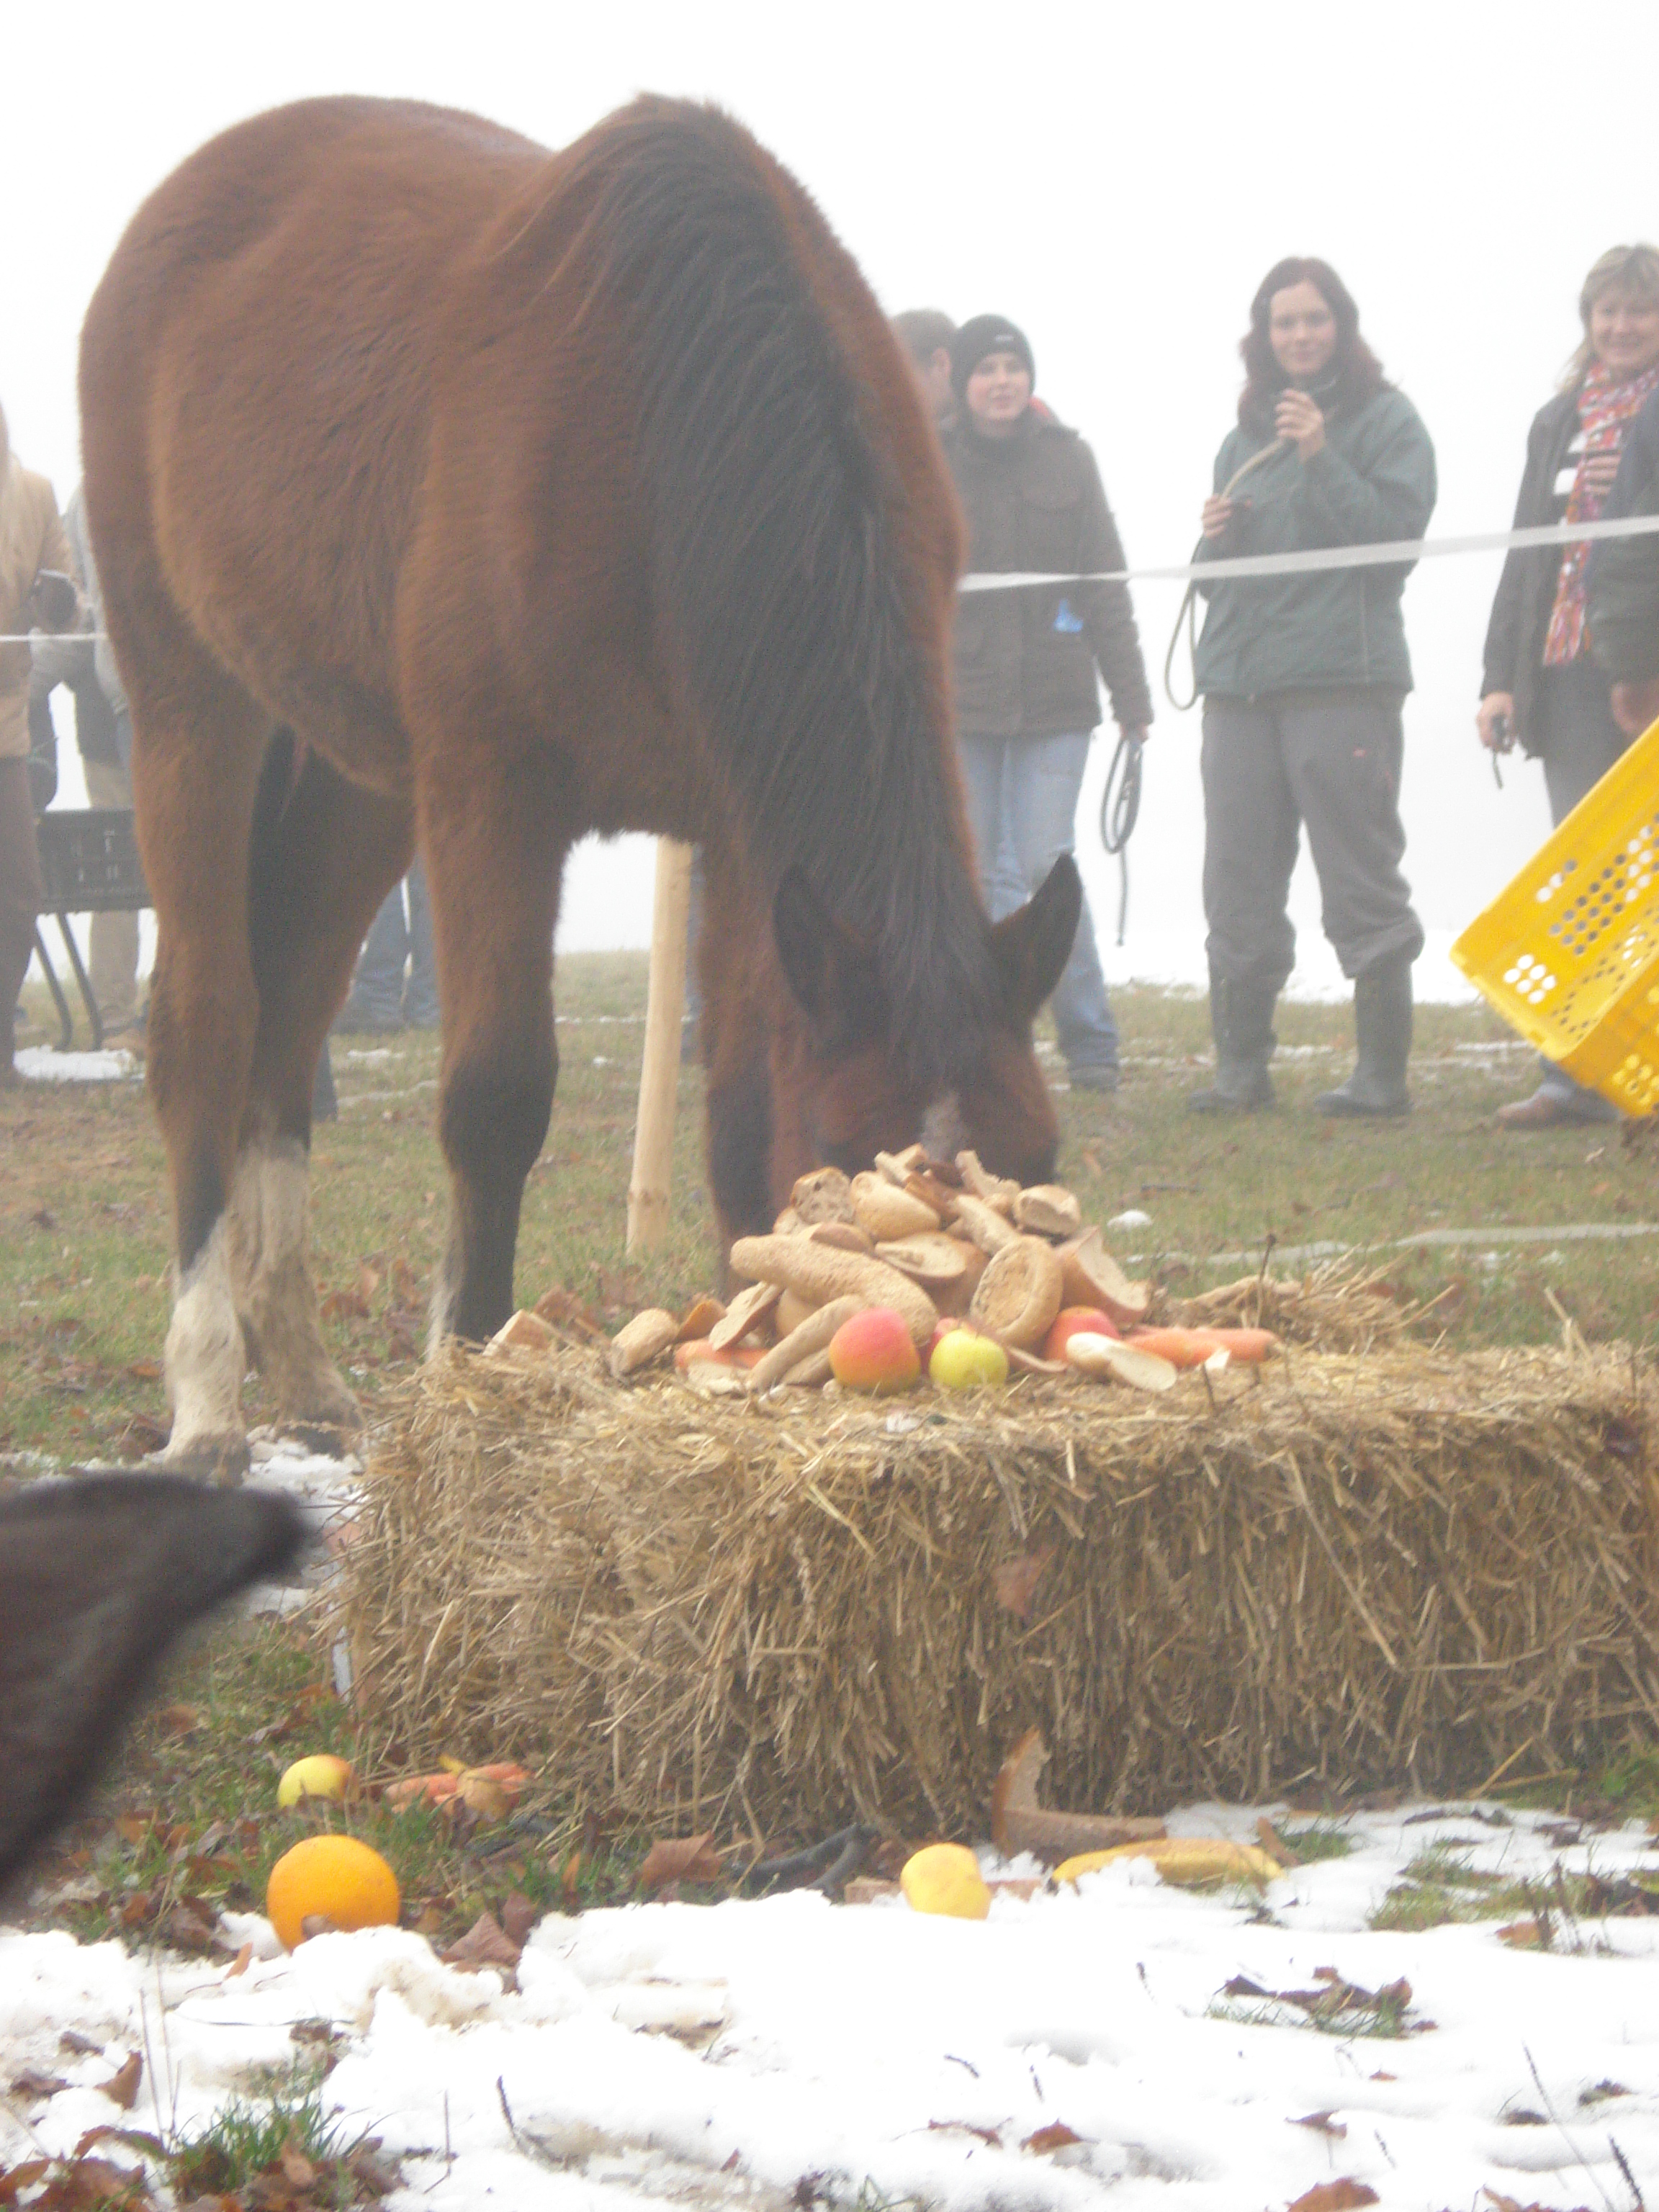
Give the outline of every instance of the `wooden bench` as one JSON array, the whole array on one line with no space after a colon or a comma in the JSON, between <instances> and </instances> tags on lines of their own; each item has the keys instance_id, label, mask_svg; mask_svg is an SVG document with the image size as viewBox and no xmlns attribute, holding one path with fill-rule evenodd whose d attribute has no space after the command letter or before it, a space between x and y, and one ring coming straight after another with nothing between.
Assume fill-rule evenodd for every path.
<instances>
[{"instance_id":1,"label":"wooden bench","mask_svg":"<svg viewBox=\"0 0 1659 2212\"><path fill-rule=\"evenodd\" d=\"M99 1009L70 926L71 915L141 911L152 904L138 856L131 811L114 809L50 810L36 818L37 842L46 892L45 914L55 915L76 987L89 1020L94 1050L102 1049L104 1031ZM39 921L34 931L34 948L52 996L60 1024L59 1051L70 1049L73 1036L73 1018L68 999L52 963Z\"/></svg>"}]
</instances>

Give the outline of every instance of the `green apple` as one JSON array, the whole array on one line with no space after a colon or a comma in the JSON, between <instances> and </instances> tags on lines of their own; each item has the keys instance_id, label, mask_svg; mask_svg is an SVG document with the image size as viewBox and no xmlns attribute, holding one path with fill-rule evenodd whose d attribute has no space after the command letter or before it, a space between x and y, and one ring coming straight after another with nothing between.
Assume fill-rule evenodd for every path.
<instances>
[{"instance_id":1,"label":"green apple","mask_svg":"<svg viewBox=\"0 0 1659 2212\"><path fill-rule=\"evenodd\" d=\"M1007 1381L1008 1362L1002 1346L993 1338L969 1329L956 1328L942 1336L932 1352L928 1368L929 1378L942 1389L961 1389L981 1386L1000 1387Z\"/></svg>"},{"instance_id":2,"label":"green apple","mask_svg":"<svg viewBox=\"0 0 1659 2212\"><path fill-rule=\"evenodd\" d=\"M277 1802L280 1808L291 1808L307 1796L342 1801L350 1793L356 1778L350 1762L333 1754L312 1754L295 1762L284 1771L278 1784Z\"/></svg>"}]
</instances>

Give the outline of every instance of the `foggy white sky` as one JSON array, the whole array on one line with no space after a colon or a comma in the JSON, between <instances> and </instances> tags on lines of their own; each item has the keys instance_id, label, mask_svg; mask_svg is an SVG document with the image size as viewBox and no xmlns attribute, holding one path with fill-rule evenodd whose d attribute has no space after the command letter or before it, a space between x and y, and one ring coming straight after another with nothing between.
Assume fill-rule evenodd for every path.
<instances>
[{"instance_id":1,"label":"foggy white sky","mask_svg":"<svg viewBox=\"0 0 1659 2212\"><path fill-rule=\"evenodd\" d=\"M930 6L544 5L171 5L9 9L0 168L9 221L0 387L16 449L68 495L79 473L74 365L82 311L125 222L144 193L204 137L244 114L293 97L339 90L417 96L475 108L556 146L639 88L717 98L757 131L816 194L885 304L1011 313L1031 336L1042 396L1091 440L1133 560L1183 559L1238 386L1236 344L1259 276L1283 252L1324 253L1355 292L1366 335L1427 421L1441 464L1436 534L1507 526L1528 425L1577 339L1576 296L1585 267L1611 242L1659 234L1647 101L1659 58L1659 8L1614 0L1577 16L1535 4L1390 4ZM1497 890L1548 828L1538 769L1516 763L1500 796L1472 734L1480 648L1497 567L1482 557L1431 563L1408 586L1406 618L1419 687L1407 707L1407 867L1431 930L1454 932ZM1200 975L1198 719L1162 707L1153 737L1128 944L1109 973ZM649 848L631 841L581 856L568 891L562 945L643 944L648 922ZM1079 838L1103 939L1115 910L1115 878L1097 853L1091 807L1109 748L1103 737L1085 794ZM1154 585L1136 599L1149 665L1160 666L1179 587ZM1318 944L1316 892L1304 862L1296 898L1308 986L1332 973Z\"/></svg>"}]
</instances>

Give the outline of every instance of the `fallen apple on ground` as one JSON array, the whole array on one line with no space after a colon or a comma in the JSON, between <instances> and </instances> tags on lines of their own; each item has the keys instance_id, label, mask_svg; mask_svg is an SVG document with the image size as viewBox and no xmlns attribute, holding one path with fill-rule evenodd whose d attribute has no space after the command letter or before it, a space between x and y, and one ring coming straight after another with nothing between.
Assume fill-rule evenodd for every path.
<instances>
[{"instance_id":1,"label":"fallen apple on ground","mask_svg":"<svg viewBox=\"0 0 1659 2212\"><path fill-rule=\"evenodd\" d=\"M973 1851L964 1845L943 1843L923 1847L906 1862L900 1875L902 1891L914 1910L927 1913L970 1919L985 1919L992 1899Z\"/></svg>"},{"instance_id":2,"label":"fallen apple on ground","mask_svg":"<svg viewBox=\"0 0 1659 2212\"><path fill-rule=\"evenodd\" d=\"M351 1762L334 1754L313 1754L292 1763L281 1776L277 1790L278 1808L288 1809L298 1804L304 1796L342 1802L351 1791L356 1779Z\"/></svg>"}]
</instances>

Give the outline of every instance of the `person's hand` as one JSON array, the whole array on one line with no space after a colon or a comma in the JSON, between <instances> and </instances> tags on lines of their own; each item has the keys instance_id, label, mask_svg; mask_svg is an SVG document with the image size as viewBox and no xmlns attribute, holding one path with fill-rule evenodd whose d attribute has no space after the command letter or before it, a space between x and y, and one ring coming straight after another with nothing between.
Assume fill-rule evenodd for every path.
<instances>
[{"instance_id":1,"label":"person's hand","mask_svg":"<svg viewBox=\"0 0 1659 2212\"><path fill-rule=\"evenodd\" d=\"M36 575L24 605L27 627L37 627L49 632L60 632L75 622L80 603L75 580L60 572L42 568Z\"/></svg>"},{"instance_id":2,"label":"person's hand","mask_svg":"<svg viewBox=\"0 0 1659 2212\"><path fill-rule=\"evenodd\" d=\"M1508 752L1516 742L1514 697L1506 691L1495 691L1482 697L1476 718L1476 724L1480 744L1493 753Z\"/></svg>"},{"instance_id":3,"label":"person's hand","mask_svg":"<svg viewBox=\"0 0 1659 2212\"><path fill-rule=\"evenodd\" d=\"M1275 432L1280 439L1294 444L1304 462L1314 457L1325 445L1325 417L1310 394L1294 388L1287 388L1279 396L1275 412Z\"/></svg>"},{"instance_id":4,"label":"person's hand","mask_svg":"<svg viewBox=\"0 0 1659 2212\"><path fill-rule=\"evenodd\" d=\"M1139 748L1144 745L1151 733L1148 726L1119 726L1120 736Z\"/></svg>"},{"instance_id":5,"label":"person's hand","mask_svg":"<svg viewBox=\"0 0 1659 2212\"><path fill-rule=\"evenodd\" d=\"M1610 700L1612 714L1620 729L1630 738L1640 735L1659 715L1659 676L1639 683L1616 683L1612 685Z\"/></svg>"},{"instance_id":6,"label":"person's hand","mask_svg":"<svg viewBox=\"0 0 1659 2212\"><path fill-rule=\"evenodd\" d=\"M1597 496L1604 496L1611 489L1619 470L1620 455L1616 449L1595 453L1587 457L1582 467L1583 480L1587 489Z\"/></svg>"},{"instance_id":7,"label":"person's hand","mask_svg":"<svg viewBox=\"0 0 1659 2212\"><path fill-rule=\"evenodd\" d=\"M1201 530L1206 539L1214 541L1224 535L1236 511L1236 501L1219 495L1212 495L1205 501L1201 514Z\"/></svg>"}]
</instances>

